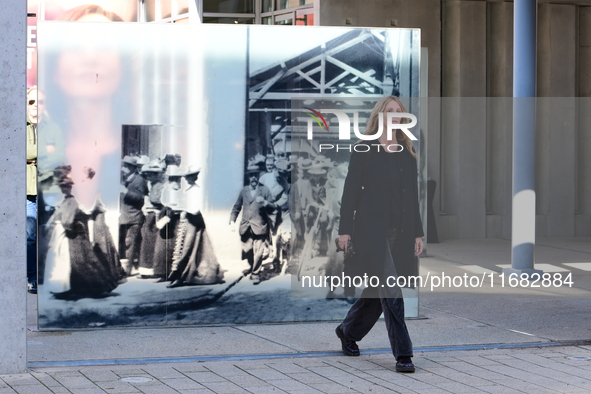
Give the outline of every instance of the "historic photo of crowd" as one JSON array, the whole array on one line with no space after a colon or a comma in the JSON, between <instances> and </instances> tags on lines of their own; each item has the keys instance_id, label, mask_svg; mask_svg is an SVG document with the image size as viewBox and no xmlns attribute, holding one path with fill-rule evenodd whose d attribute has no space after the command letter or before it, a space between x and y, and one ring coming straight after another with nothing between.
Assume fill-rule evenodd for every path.
<instances>
[{"instance_id":1,"label":"historic photo of crowd","mask_svg":"<svg viewBox=\"0 0 591 394\"><path fill-rule=\"evenodd\" d=\"M56 34L53 51L41 59L57 64L40 81L47 95L49 115L63 132L64 153L61 161L39 175L39 327L45 329L115 326L151 326L340 319L356 296L354 288L324 289L311 300L292 292L292 279L305 275L338 275L343 270L343 255L336 250L342 189L347 172L348 156L320 152L316 143L303 144L293 131L302 124L301 113L292 111L292 98L308 98L333 103L337 97L362 97L367 105L382 94L412 95L416 86L400 77L409 66L416 73L417 64L411 55L419 47L411 32L364 29L322 29L311 33L294 48L284 48L278 40L277 51L270 54L264 41L270 38L268 27L235 27L250 30L243 43L232 44L245 50L243 56L234 48L228 48L237 59L223 63L218 54L226 37L213 35L200 60L211 78L200 79L189 71L197 61L186 57L188 42L157 50L146 46L143 59L132 48L110 40L105 54L97 64L105 63L105 74L87 80L59 72L64 58L70 59L75 70L85 65L82 52L62 47L66 36ZM302 36L300 32L289 28L275 30L284 40ZM163 35L170 26L159 26L157 33L142 25L145 34ZM175 56L177 69L170 69L163 56ZM109 38L126 26L108 25ZM174 30L178 40L188 39ZM335 300L327 311L326 300ZM186 29L208 29L189 25Z\"/></svg>"}]
</instances>

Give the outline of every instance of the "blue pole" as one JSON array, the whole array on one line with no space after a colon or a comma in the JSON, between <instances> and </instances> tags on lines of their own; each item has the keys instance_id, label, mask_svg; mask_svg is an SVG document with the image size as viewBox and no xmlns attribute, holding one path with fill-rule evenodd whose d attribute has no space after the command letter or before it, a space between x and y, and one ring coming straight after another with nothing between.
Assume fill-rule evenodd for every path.
<instances>
[{"instance_id":1,"label":"blue pole","mask_svg":"<svg viewBox=\"0 0 591 394\"><path fill-rule=\"evenodd\" d=\"M525 273L530 275L534 272L535 220L535 127L536 105L535 101L536 91L536 34L537 0L514 0L514 33L513 116L513 191L512 214L512 268L506 273Z\"/></svg>"},{"instance_id":2,"label":"blue pole","mask_svg":"<svg viewBox=\"0 0 591 394\"><path fill-rule=\"evenodd\" d=\"M514 97L535 97L536 79L536 28L537 6L537 0L514 0L514 7Z\"/></svg>"}]
</instances>

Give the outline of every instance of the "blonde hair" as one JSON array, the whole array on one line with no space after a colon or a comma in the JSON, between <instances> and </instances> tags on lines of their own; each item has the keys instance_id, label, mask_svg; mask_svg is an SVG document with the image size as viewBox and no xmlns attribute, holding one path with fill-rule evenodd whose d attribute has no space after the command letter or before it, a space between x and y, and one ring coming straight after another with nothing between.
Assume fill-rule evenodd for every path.
<instances>
[{"instance_id":1,"label":"blonde hair","mask_svg":"<svg viewBox=\"0 0 591 394\"><path fill-rule=\"evenodd\" d=\"M379 124L381 113L384 113L387 106L391 101L395 101L400 107L403 112L407 112L406 108L398 96L386 96L380 99L373 108L366 126L365 135L373 135L377 133L379 128ZM396 140L402 144L411 154L414 158L418 158L411 139L406 134L399 129L396 129ZM400 123L408 123L408 118L402 118Z\"/></svg>"}]
</instances>

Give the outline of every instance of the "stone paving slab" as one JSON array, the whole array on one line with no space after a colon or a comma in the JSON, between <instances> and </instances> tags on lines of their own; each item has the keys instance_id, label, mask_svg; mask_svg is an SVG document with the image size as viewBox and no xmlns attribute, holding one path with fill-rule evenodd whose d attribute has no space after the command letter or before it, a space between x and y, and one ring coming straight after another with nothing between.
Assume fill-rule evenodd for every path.
<instances>
[{"instance_id":1,"label":"stone paving slab","mask_svg":"<svg viewBox=\"0 0 591 394\"><path fill-rule=\"evenodd\" d=\"M28 394L61 393L82 394L105 393L185 393L400 393L586 393L591 391L591 350L589 346L559 346L548 347L420 352L413 358L418 370L413 374L402 374L394 372L395 362L390 354L363 354L359 357L332 356L276 359L230 360L201 362L71 367L32 368L28 373L17 375L0 375L0 394Z\"/></svg>"}]
</instances>

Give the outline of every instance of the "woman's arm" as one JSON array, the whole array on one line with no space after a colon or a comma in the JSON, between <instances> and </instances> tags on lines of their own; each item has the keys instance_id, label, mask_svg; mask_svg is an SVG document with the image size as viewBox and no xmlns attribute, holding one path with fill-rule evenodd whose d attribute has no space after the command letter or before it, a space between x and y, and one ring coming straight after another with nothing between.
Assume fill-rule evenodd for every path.
<instances>
[{"instance_id":1,"label":"woman's arm","mask_svg":"<svg viewBox=\"0 0 591 394\"><path fill-rule=\"evenodd\" d=\"M353 232L354 217L362 188L365 174L365 165L369 157L370 152L356 152L354 151L351 156L349 164L348 171L345 181L341 203L339 233L341 235L351 235Z\"/></svg>"}]
</instances>

